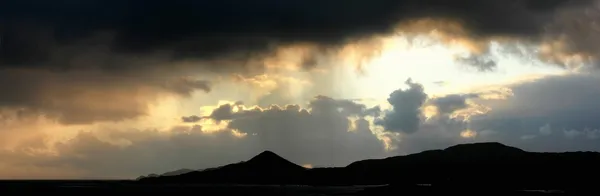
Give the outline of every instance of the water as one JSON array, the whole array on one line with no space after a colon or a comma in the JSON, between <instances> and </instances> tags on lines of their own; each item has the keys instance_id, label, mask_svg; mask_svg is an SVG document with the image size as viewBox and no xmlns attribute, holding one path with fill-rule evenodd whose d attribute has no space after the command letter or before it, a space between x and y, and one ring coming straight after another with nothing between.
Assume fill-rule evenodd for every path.
<instances>
[{"instance_id":1,"label":"water","mask_svg":"<svg viewBox=\"0 0 600 196\"><path fill-rule=\"evenodd\" d=\"M284 185L213 185L191 184L142 185L137 184L132 181L28 181L24 180L22 181L0 181L0 190L18 194L31 193L44 193L75 194L98 193L108 194L117 193L152 194L194 193L205 195L281 195L314 196L318 195L325 196L342 196L355 195L369 186L339 186L335 187L327 186Z\"/></svg>"},{"instance_id":2,"label":"water","mask_svg":"<svg viewBox=\"0 0 600 196\"><path fill-rule=\"evenodd\" d=\"M490 190L477 191L476 194L472 194L474 190L455 190L439 189L429 184L425 184L410 188L404 187L380 185L382 186L317 186L295 185L226 185L180 184L143 185L130 181L71 181L15 180L13 181L0 181L0 189L3 195L52 194L82 195L83 194L106 194L106 195L119 193L134 194L196 194L209 196L216 195L226 195L230 196L243 195L279 196L283 195L300 196L351 196L374 195L449 195L467 195L481 195L481 193L500 193L495 195L538 195L542 192L543 195L566 195L561 191L544 191L534 190L514 192L510 192Z\"/></svg>"}]
</instances>

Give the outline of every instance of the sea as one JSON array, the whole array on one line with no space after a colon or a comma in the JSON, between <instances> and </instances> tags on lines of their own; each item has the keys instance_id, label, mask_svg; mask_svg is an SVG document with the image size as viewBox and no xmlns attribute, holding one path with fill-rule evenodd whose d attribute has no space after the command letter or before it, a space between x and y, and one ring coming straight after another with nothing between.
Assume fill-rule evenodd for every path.
<instances>
[{"instance_id":1,"label":"sea","mask_svg":"<svg viewBox=\"0 0 600 196\"><path fill-rule=\"evenodd\" d=\"M0 191L2 196L9 195L38 194L71 194L75 195L88 194L118 194L122 193L133 194L196 194L209 196L214 195L259 195L263 196L276 195L318 196L347 196L356 195L361 191L367 188L379 186L317 186L295 185L235 185L179 184L143 185L134 181L118 180L4 180L0 182Z\"/></svg>"}]
</instances>

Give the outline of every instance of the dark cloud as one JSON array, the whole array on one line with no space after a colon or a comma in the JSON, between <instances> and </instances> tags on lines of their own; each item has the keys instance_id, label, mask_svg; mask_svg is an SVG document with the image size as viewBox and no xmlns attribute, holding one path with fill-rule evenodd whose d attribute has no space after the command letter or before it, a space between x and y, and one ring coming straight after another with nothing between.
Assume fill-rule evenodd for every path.
<instances>
[{"instance_id":1,"label":"dark cloud","mask_svg":"<svg viewBox=\"0 0 600 196\"><path fill-rule=\"evenodd\" d=\"M387 111L383 119L376 121L376 124L383 126L386 131L412 133L418 131L421 121L421 106L425 103L427 96L422 85L417 83L413 83L409 78L406 82L409 88L405 90L397 90L390 94L389 98L387 100L392 107L393 107L391 111Z\"/></svg>"},{"instance_id":2,"label":"dark cloud","mask_svg":"<svg viewBox=\"0 0 600 196\"><path fill-rule=\"evenodd\" d=\"M269 0L258 3L239 0L213 1L193 1L177 0L165 2L133 0L91 0L84 3L72 1L9 0L0 2L0 79L0 92L11 92L0 98L0 107L26 108L60 118L63 123L79 124L97 121L112 121L138 117L146 113L148 103L164 93L186 96L195 91L211 91L210 78L197 78L226 70L249 74L261 73L265 63L255 60L267 56L273 56L280 47L292 44L308 45L313 49L302 54L301 64L305 67L314 67L324 53L346 43L390 32L399 23L421 18L440 18L454 20L464 24L469 31L468 36L478 40L499 36L538 37L544 24L556 21L556 10L563 7L567 0L493 0L489 1L467 0L454 1L436 0L419 1L415 0L399 1L394 0L308 1L293 0L284 2ZM558 22L551 31L557 34L574 34L572 29ZM465 61L477 64L483 69L494 67L488 61L473 57ZM582 41L572 41L576 46L591 42ZM583 46L587 51L596 49ZM87 105L82 102L95 103Z\"/></svg>"},{"instance_id":3,"label":"dark cloud","mask_svg":"<svg viewBox=\"0 0 600 196\"><path fill-rule=\"evenodd\" d=\"M438 112L442 115L447 115L451 114L455 111L466 108L468 107L467 100L470 99L480 97L476 94L452 94L441 97L433 98L427 102L437 107Z\"/></svg>"},{"instance_id":4,"label":"dark cloud","mask_svg":"<svg viewBox=\"0 0 600 196\"><path fill-rule=\"evenodd\" d=\"M93 0L83 3L75 1L65 1L51 2L32 0L8 0L0 3L0 28L2 35L1 61L3 66L22 65L36 66L41 64L35 62L46 62L56 57L55 49L76 43L86 38L105 32L109 35L110 39L99 44L107 50L121 54L151 54L158 51L168 51L174 59L187 58L237 57L243 58L261 51L268 51L277 45L282 44L311 42L329 45L342 43L348 40L390 32L397 23L417 18L451 18L465 23L475 36L484 37L499 35L525 37L538 35L542 30L543 25L550 21L556 9L568 0L493 0L489 1L469 0L448 1L442 0L407 0L403 1L389 0L364 1L366 0L336 1L297 0L282 2L274 0L263 1L259 3L240 0L214 1L194 1L176 0L167 2L132 0L121 1L113 0ZM85 43L85 49L99 43ZM123 69L108 63L103 65L112 68ZM73 57L75 50L65 55ZM52 66L65 67L70 66L52 64Z\"/></svg>"},{"instance_id":5,"label":"dark cloud","mask_svg":"<svg viewBox=\"0 0 600 196\"><path fill-rule=\"evenodd\" d=\"M199 121L202 120L202 117L196 116L197 115L194 115L190 116L185 116L180 118L182 118L182 122L190 123L194 123Z\"/></svg>"},{"instance_id":6,"label":"dark cloud","mask_svg":"<svg viewBox=\"0 0 600 196\"><path fill-rule=\"evenodd\" d=\"M241 112L243 113L234 113L234 108L241 108L240 106L244 104L241 102L237 102L233 104L226 104L218 106L219 107L214 110L213 110L209 116L203 118L209 118L214 120L218 123L223 120L231 120L235 118L235 116L239 116L249 112L245 111ZM256 110L251 110L254 111Z\"/></svg>"},{"instance_id":7,"label":"dark cloud","mask_svg":"<svg viewBox=\"0 0 600 196\"><path fill-rule=\"evenodd\" d=\"M309 101L308 107L312 109L311 112L314 113L324 113L326 114L330 112L338 112L344 115L349 117L354 116L358 116L362 117L367 116L379 116L380 112L379 105L371 108L367 108L364 104L357 103L351 100L338 99L334 99L323 95L319 95L314 98L310 103Z\"/></svg>"},{"instance_id":8,"label":"dark cloud","mask_svg":"<svg viewBox=\"0 0 600 196\"><path fill-rule=\"evenodd\" d=\"M382 111L381 107L379 106L374 106L374 107L366 109L363 113L363 116L372 116L376 118L377 118L381 115Z\"/></svg>"},{"instance_id":9,"label":"dark cloud","mask_svg":"<svg viewBox=\"0 0 600 196\"><path fill-rule=\"evenodd\" d=\"M224 104L213 110L209 116L203 117L215 120L217 122L225 120L233 120L252 117L253 116L263 112L273 110L273 111L284 110L295 111L299 113L309 113L317 115L328 116L355 117L375 116L379 116L380 110L378 106L370 108L367 107L363 104L357 103L351 100L341 99L335 99L321 95L317 95L308 104L307 108L302 108L298 105L290 104L292 105L287 105L283 108L276 105L271 105L264 110L258 107L244 110L242 102L237 102L233 104ZM234 108L240 110L235 113Z\"/></svg>"},{"instance_id":10,"label":"dark cloud","mask_svg":"<svg viewBox=\"0 0 600 196\"><path fill-rule=\"evenodd\" d=\"M303 54L300 65L310 68L319 63L319 55L348 42L391 32L396 24L421 18L444 19L465 24L468 38L482 42L498 36L540 41L562 41L557 51L598 57L597 36L597 7L574 6L569 8L564 6L568 0L369 0L329 1L303 0L250 2L241 0L199 1L174 0L166 2L134 0L44 1L36 0L5 0L0 3L0 95L0 109L14 110L14 118L32 118L32 114L54 117L63 124L84 124L99 121L117 121L142 116L148 112L148 104L164 94L186 96L196 91L211 91L209 80L187 77L234 69L238 72L248 72L257 68L247 59L272 55L279 47L294 44L317 45L316 50ZM153 131L114 134L110 137L131 142L126 148L118 146L86 133L58 146L59 156L42 157L39 167L75 167L101 175L118 174L135 175L181 168L203 168L246 159L263 150L274 150L296 162L318 165L342 165L355 160L383 155L382 144L373 134L365 117L384 115L376 124L385 127L388 132L404 132L396 144L404 153L440 148L467 140L459 136L467 127L477 132L477 137L469 140L487 140L486 135L494 135L494 139L528 149L555 150L576 149L600 149L596 140L600 126L595 118L600 115L596 97L600 96L597 76L579 75L549 78L513 87L515 96L505 100L488 100L493 111L466 122L443 118L428 122L422 121L420 108L428 98L421 85L407 81L410 88L393 92L387 100L394 108L384 113L379 107L370 108L352 101L318 96L305 108L295 105L242 109L242 103L222 105L207 116L182 117L182 121L192 123L204 118L229 122L229 127L247 135L239 138L226 131L211 134L202 132L202 126L173 128L172 135ZM465 107L469 95L452 95L432 100L442 113L449 113ZM482 70L492 70L496 64L488 51L462 58L461 62L475 65ZM20 156L13 165L36 165L40 159L27 153L20 155L2 152L2 157ZM288 103L288 98L278 97L273 92L261 105L277 100ZM551 52L549 59L564 57ZM125 164L105 160L129 160ZM588 0L570 3L589 4ZM513 48L508 48L513 53L523 53Z\"/></svg>"},{"instance_id":11,"label":"dark cloud","mask_svg":"<svg viewBox=\"0 0 600 196\"><path fill-rule=\"evenodd\" d=\"M270 131L264 130L258 127L245 126L251 124L270 127L269 124L278 123L292 123L299 128L312 125L319 126L326 124L337 127L330 127L331 129L318 128L313 130L319 131L319 129L335 131L348 131L351 123L348 117L353 117L361 119L366 116L374 116L379 115L379 107L369 108L362 104L357 103L350 100L340 99L335 99L325 96L320 95L313 98L308 104L308 108L302 108L298 105L287 105L283 108L276 105L272 105L268 108L263 109L259 108L245 109L240 107L238 112L234 112L233 107L237 107L240 105L232 104L224 104L215 109L208 118L218 121L227 120L231 120L229 127L251 134L258 134L263 131ZM273 120L278 118L282 119L281 121ZM294 129L291 125L287 129ZM263 121L265 123L254 123ZM282 120L288 117L289 120Z\"/></svg>"},{"instance_id":12,"label":"dark cloud","mask_svg":"<svg viewBox=\"0 0 600 196\"><path fill-rule=\"evenodd\" d=\"M491 107L491 111L484 115L473 117L470 122L470 128L477 131L487 130L495 133L494 139L532 150L541 151L590 150L600 150L596 136L596 131L600 126L596 118L600 113L600 104L596 99L600 94L600 88L595 84L600 84L600 77L592 74L575 74L560 76L550 76L530 82L515 85L511 87L514 95L505 100L486 100L486 105Z\"/></svg>"},{"instance_id":13,"label":"dark cloud","mask_svg":"<svg viewBox=\"0 0 600 196\"><path fill-rule=\"evenodd\" d=\"M496 61L492 56L488 54L483 54L485 55L470 55L467 57L458 57L457 60L460 63L466 64L471 66L477 69L477 71L492 71L496 69L497 65Z\"/></svg>"},{"instance_id":14,"label":"dark cloud","mask_svg":"<svg viewBox=\"0 0 600 196\"><path fill-rule=\"evenodd\" d=\"M151 77L138 75L134 77L130 77L122 75L111 75L90 71L50 72L41 70L11 69L0 72L0 92L5 92L0 98L0 107L7 109L23 110L56 118L61 122L67 124L83 124L98 121L116 121L133 118L144 115L148 112L148 104L153 102L162 95L173 95L188 96L195 91L208 91L207 82L199 80L192 80L185 78L162 76Z\"/></svg>"},{"instance_id":15,"label":"dark cloud","mask_svg":"<svg viewBox=\"0 0 600 196\"><path fill-rule=\"evenodd\" d=\"M582 62L589 65L591 63L594 68L600 66L598 59L600 56L600 47L596 44L600 39L599 33L600 29L598 23L600 20L600 5L598 1L594 1L591 5L586 6L572 7L568 9L562 9L555 17L554 22L545 27L547 33L546 38L550 42L546 46L546 51L542 52L544 58L550 61L559 63L568 66L578 66ZM577 55L577 58L567 59L563 58L570 55Z\"/></svg>"}]
</instances>

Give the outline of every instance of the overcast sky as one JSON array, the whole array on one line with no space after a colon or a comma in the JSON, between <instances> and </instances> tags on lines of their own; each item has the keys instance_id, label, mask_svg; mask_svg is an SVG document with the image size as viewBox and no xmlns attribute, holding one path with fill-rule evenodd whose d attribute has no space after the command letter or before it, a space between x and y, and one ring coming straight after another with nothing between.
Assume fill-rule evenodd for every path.
<instances>
[{"instance_id":1,"label":"overcast sky","mask_svg":"<svg viewBox=\"0 0 600 196\"><path fill-rule=\"evenodd\" d=\"M344 166L356 160L402 155L464 143L494 141L532 151L600 151L600 76L597 58L600 54L600 4L591 0L463 0L457 1L337 0L268 0L256 2L242 0L212 1L102 0L70 1L5 0L0 3L0 178L132 178L150 173L161 173L183 168L200 169L246 160L265 150L270 150L300 165L321 166Z\"/></svg>"}]
</instances>

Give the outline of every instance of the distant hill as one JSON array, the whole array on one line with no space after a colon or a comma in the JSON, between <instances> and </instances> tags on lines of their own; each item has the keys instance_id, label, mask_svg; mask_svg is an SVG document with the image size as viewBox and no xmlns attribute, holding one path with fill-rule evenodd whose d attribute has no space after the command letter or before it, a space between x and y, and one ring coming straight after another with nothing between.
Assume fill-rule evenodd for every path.
<instances>
[{"instance_id":1,"label":"distant hill","mask_svg":"<svg viewBox=\"0 0 600 196\"><path fill-rule=\"evenodd\" d=\"M137 180L139 180L145 178L149 178L163 176L174 176L183 174L195 171L197 170L187 169L180 169L178 170L172 171L164 173L160 175L156 174L150 174L146 176L141 176L136 179Z\"/></svg>"},{"instance_id":2,"label":"distant hill","mask_svg":"<svg viewBox=\"0 0 600 196\"><path fill-rule=\"evenodd\" d=\"M223 183L246 184L280 184L301 183L296 177L301 176L306 169L285 159L270 151L265 151L247 161L233 164L226 165L221 167L208 170L196 171L174 176L163 176L152 178L147 178L141 179L141 181L152 182L177 183Z\"/></svg>"},{"instance_id":3,"label":"distant hill","mask_svg":"<svg viewBox=\"0 0 600 196\"><path fill-rule=\"evenodd\" d=\"M179 175L195 171L196 170L188 169L182 169L178 170L164 173L160 176L172 176Z\"/></svg>"},{"instance_id":4,"label":"distant hill","mask_svg":"<svg viewBox=\"0 0 600 196\"><path fill-rule=\"evenodd\" d=\"M595 181L595 177L600 176L600 152L579 152L547 153L527 152L517 148L491 142L455 145L442 150L432 150L414 154L386 158L357 161L345 167L307 169L288 161L272 152L266 151L247 161L208 170L191 172L179 175L140 179L141 183L184 183L223 184L291 184L320 185L364 185L387 184L433 184L437 186L501 187L520 188L565 188L577 186L586 186Z\"/></svg>"}]
</instances>

